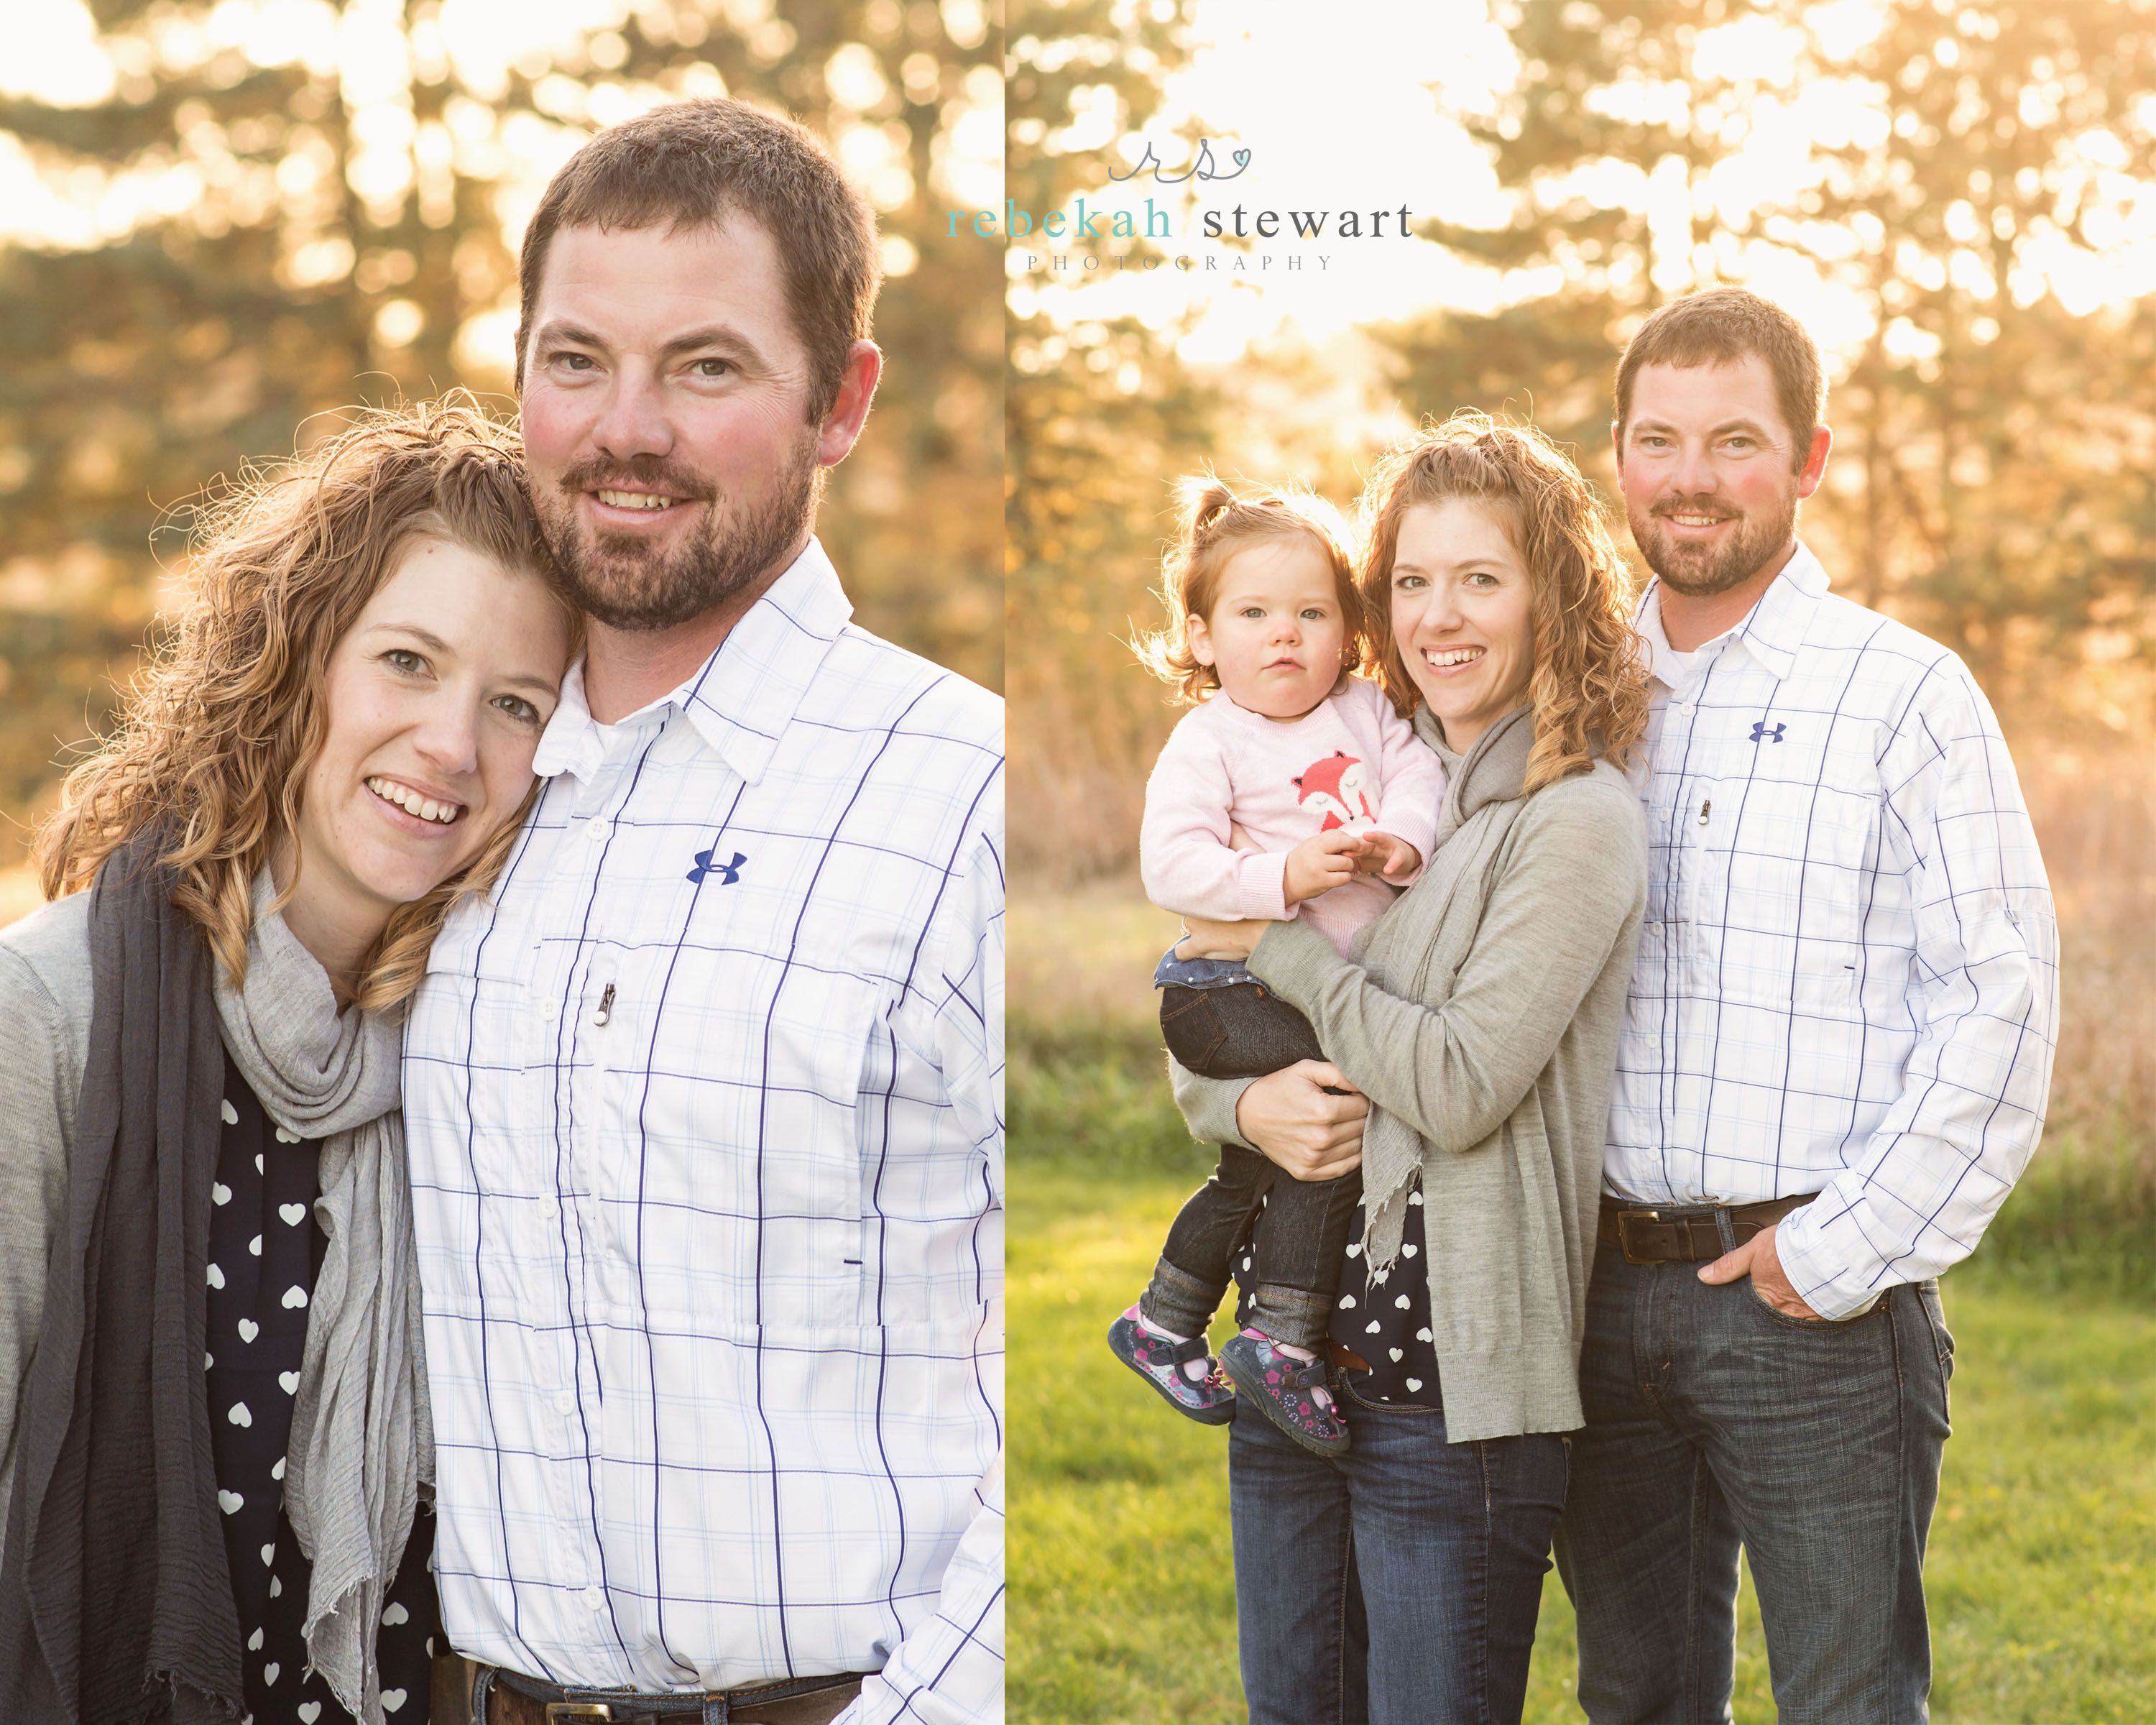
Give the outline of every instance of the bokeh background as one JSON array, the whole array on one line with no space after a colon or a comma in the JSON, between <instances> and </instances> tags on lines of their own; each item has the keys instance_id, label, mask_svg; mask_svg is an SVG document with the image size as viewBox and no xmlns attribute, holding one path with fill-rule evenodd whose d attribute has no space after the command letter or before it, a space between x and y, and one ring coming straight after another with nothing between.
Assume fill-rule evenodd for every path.
<instances>
[{"instance_id":1,"label":"bokeh background","mask_svg":"<svg viewBox=\"0 0 2156 1725\"><path fill-rule=\"evenodd\" d=\"M1176 203L1171 239L1048 242L1038 228L1009 246L1006 472L1013 770L1013 1711L1020 1719L1239 1719L1220 1438L1168 1416L1100 1345L1109 1319L1137 1293L1176 1204L1209 1167L1168 1105L1147 979L1174 926L1137 891L1135 839L1147 771L1176 714L1125 643L1152 624L1174 476L1203 463L1258 480L1300 477L1351 505L1374 452L1421 418L1468 404L1534 420L1613 497L1609 391L1621 344L1656 304L1717 281L1751 285L1798 313L1827 353L1835 456L1800 527L1842 591L1953 646L1998 706L2038 826L2064 923L2064 1022L2046 1144L1977 1255L1946 1280L1962 1367L1928 1578L1937 1644L1934 1717L1964 1722L2137 1719L2156 1685L2156 3L2073 0L1369 0L1323 23L1284 0L1014 0L1009 13L1009 194L1020 210ZM1235 207L1334 212L1332 242L1208 241L1192 217ZM1569 1609L1552 1582L1528 1717L1573 1720ZM1767 1663L1747 1586L1737 1717L1773 1718ZM1239 147L1250 160L1227 182L1128 178L1147 151L1179 175L1204 138L1224 172ZM1406 204L1415 238L1339 241L1337 213Z\"/></svg>"},{"instance_id":2,"label":"bokeh background","mask_svg":"<svg viewBox=\"0 0 2156 1725\"><path fill-rule=\"evenodd\" d=\"M875 326L888 362L868 434L834 476L819 526L865 626L999 690L1003 678L998 520L1002 334L998 259L988 250L933 244L945 206L992 203L1001 187L1001 34L988 0L38 0L8 6L0 48L0 869L17 862L70 748L100 728L185 576L188 501L252 460L275 459L336 429L340 408L472 389L496 413L511 413L516 245L551 173L593 131L672 98L726 94L793 115L827 136L879 212L886 279Z\"/></svg>"}]
</instances>

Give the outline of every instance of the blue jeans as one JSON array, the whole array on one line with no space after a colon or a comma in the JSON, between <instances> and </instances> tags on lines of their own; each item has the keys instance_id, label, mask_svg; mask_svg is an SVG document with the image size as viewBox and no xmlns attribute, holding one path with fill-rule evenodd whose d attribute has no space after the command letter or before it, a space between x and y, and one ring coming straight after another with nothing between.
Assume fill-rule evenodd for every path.
<instances>
[{"instance_id":1,"label":"blue jeans","mask_svg":"<svg viewBox=\"0 0 2156 1725\"><path fill-rule=\"evenodd\" d=\"M1589 1425L1574 1437L1571 1485L1557 1556L1578 1619L1581 1702L1594 1725L1699 1725L1730 1719L1739 1546L1744 1547L1758 1591L1780 1725L1919 1725L1927 1718L1930 1661L1921 1568L1946 1436L1953 1345L1933 1281L1892 1287L1867 1314L1842 1322L1789 1318L1764 1306L1747 1281L1717 1288L1698 1282L1696 1265L1632 1266L1608 1244L1598 1248L1580 1381Z\"/></svg>"},{"instance_id":2,"label":"blue jeans","mask_svg":"<svg viewBox=\"0 0 2156 1725\"><path fill-rule=\"evenodd\" d=\"M1251 1725L1499 1725L1521 1717L1543 1576L1566 1483L1566 1440L1549 1433L1450 1445L1440 1409L1360 1403L1336 1370L1332 1381L1350 1417L1354 1447L1337 1461L1306 1452L1255 1411L1240 1409L1229 1436L1230 1476L1240 1661Z\"/></svg>"}]
</instances>

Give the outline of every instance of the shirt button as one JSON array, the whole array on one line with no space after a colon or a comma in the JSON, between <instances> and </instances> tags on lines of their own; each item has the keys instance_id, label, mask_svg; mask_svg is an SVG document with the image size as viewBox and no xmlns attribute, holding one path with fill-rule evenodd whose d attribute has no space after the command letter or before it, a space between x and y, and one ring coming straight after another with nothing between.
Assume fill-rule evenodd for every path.
<instances>
[{"instance_id":1,"label":"shirt button","mask_svg":"<svg viewBox=\"0 0 2156 1725\"><path fill-rule=\"evenodd\" d=\"M567 1391L557 1392L552 1400L557 1413L567 1416L575 1412L576 1402L573 1394Z\"/></svg>"},{"instance_id":2,"label":"shirt button","mask_svg":"<svg viewBox=\"0 0 2156 1725\"><path fill-rule=\"evenodd\" d=\"M608 824L603 821L593 820L587 824L586 835L588 841L595 844L603 841L608 835Z\"/></svg>"},{"instance_id":3,"label":"shirt button","mask_svg":"<svg viewBox=\"0 0 2156 1725\"><path fill-rule=\"evenodd\" d=\"M542 1200L540 1208L540 1214L542 1219L551 1221L556 1219L558 1215L558 1205L552 1198Z\"/></svg>"},{"instance_id":4,"label":"shirt button","mask_svg":"<svg viewBox=\"0 0 2156 1725\"><path fill-rule=\"evenodd\" d=\"M605 1609L606 1597L603 1589L593 1585L584 1590L583 1597L585 1604L594 1612Z\"/></svg>"}]
</instances>

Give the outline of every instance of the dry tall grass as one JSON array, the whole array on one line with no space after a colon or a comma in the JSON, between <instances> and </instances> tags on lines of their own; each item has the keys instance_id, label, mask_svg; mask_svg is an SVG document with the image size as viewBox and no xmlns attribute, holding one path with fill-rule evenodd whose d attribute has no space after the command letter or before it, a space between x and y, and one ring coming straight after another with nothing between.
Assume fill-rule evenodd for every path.
<instances>
[{"instance_id":1,"label":"dry tall grass","mask_svg":"<svg viewBox=\"0 0 2156 1725\"><path fill-rule=\"evenodd\" d=\"M2123 739L2080 752L2024 746L2016 755L2060 915L2061 1016L2045 1145L1989 1243L1999 1260L2040 1281L2095 1278L2138 1299L2156 1291L2156 749Z\"/></svg>"},{"instance_id":2,"label":"dry tall grass","mask_svg":"<svg viewBox=\"0 0 2156 1725\"><path fill-rule=\"evenodd\" d=\"M2122 1122L2138 1135L2156 1132L2156 749L2120 745L2096 754L2022 751L2023 783L2059 911L2061 932L2062 1024L2052 1091L2052 1120L2091 1128Z\"/></svg>"}]
</instances>

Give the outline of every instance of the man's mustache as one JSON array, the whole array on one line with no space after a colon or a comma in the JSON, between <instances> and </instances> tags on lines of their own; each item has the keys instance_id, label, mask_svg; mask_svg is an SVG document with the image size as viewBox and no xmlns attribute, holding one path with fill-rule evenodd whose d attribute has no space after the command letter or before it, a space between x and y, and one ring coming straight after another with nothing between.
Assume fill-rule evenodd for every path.
<instances>
[{"instance_id":1,"label":"man's mustache","mask_svg":"<svg viewBox=\"0 0 2156 1725\"><path fill-rule=\"evenodd\" d=\"M660 462L644 465L633 462L626 466L590 463L566 470L557 482L562 489L572 493L608 489L635 490L683 500L709 500L716 495L707 481Z\"/></svg>"},{"instance_id":2,"label":"man's mustache","mask_svg":"<svg viewBox=\"0 0 2156 1725\"><path fill-rule=\"evenodd\" d=\"M1690 514L1712 516L1718 520L1738 518L1742 511L1733 511L1707 499L1689 500L1679 497L1661 501L1650 506L1650 515L1658 518L1677 514Z\"/></svg>"}]
</instances>

